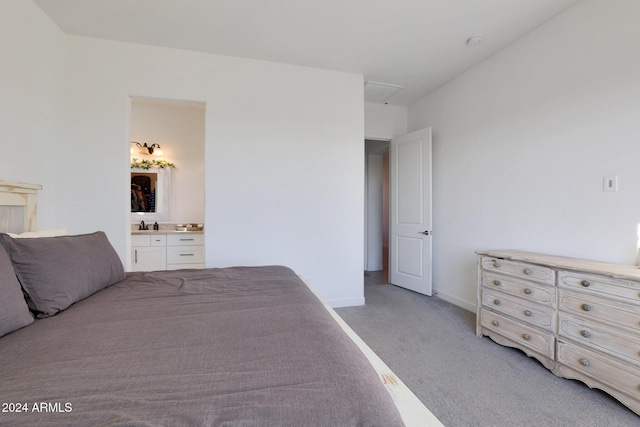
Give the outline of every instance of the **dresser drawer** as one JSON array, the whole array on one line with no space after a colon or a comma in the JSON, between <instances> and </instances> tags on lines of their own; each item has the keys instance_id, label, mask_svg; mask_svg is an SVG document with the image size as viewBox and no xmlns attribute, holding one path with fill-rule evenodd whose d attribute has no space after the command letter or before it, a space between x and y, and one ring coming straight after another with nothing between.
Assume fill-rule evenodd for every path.
<instances>
[{"instance_id":1,"label":"dresser drawer","mask_svg":"<svg viewBox=\"0 0 640 427\"><path fill-rule=\"evenodd\" d=\"M519 279L491 272L484 271L482 275L482 280L483 284L486 288L510 294L530 301L555 307L556 303L556 288L554 287L537 284Z\"/></svg>"},{"instance_id":2,"label":"dresser drawer","mask_svg":"<svg viewBox=\"0 0 640 427\"><path fill-rule=\"evenodd\" d=\"M482 268L486 270L499 272L513 276L535 281L551 285L555 284L555 272L553 269L542 266L520 262L505 260L499 258L489 257L482 257Z\"/></svg>"},{"instance_id":3,"label":"dresser drawer","mask_svg":"<svg viewBox=\"0 0 640 427\"><path fill-rule=\"evenodd\" d=\"M574 370L597 380L635 399L640 399L640 369L621 363L610 357L576 345L559 341L558 344L558 362L569 367Z\"/></svg>"},{"instance_id":4,"label":"dresser drawer","mask_svg":"<svg viewBox=\"0 0 640 427\"><path fill-rule=\"evenodd\" d=\"M176 247L167 246L167 264L195 264L204 262L204 246L174 246Z\"/></svg>"},{"instance_id":5,"label":"dresser drawer","mask_svg":"<svg viewBox=\"0 0 640 427\"><path fill-rule=\"evenodd\" d=\"M570 289L579 290L611 298L628 301L628 302L640 304L640 287L637 282L633 282L621 279L617 279L603 276L566 271L560 271L558 274L558 286Z\"/></svg>"},{"instance_id":6,"label":"dresser drawer","mask_svg":"<svg viewBox=\"0 0 640 427\"><path fill-rule=\"evenodd\" d=\"M565 312L576 314L584 318L603 322L606 324L614 324L632 329L637 333L640 322L640 307L613 300L609 300L593 295L571 291L564 289L559 289L559 309Z\"/></svg>"},{"instance_id":7,"label":"dresser drawer","mask_svg":"<svg viewBox=\"0 0 640 427\"><path fill-rule=\"evenodd\" d=\"M184 234L173 234L167 235L167 246L183 246L200 245L204 245L204 234L196 234L186 233Z\"/></svg>"},{"instance_id":8,"label":"dresser drawer","mask_svg":"<svg viewBox=\"0 0 640 427\"><path fill-rule=\"evenodd\" d=\"M480 314L481 320L481 325L485 328L493 331L505 337L550 359L554 358L555 339L553 334L541 331L536 329L512 320L483 308Z\"/></svg>"},{"instance_id":9,"label":"dresser drawer","mask_svg":"<svg viewBox=\"0 0 640 427\"><path fill-rule=\"evenodd\" d=\"M522 321L551 331L555 329L555 317L553 308L540 306L518 298L504 294L483 289L482 294L482 305L493 310L510 316Z\"/></svg>"},{"instance_id":10,"label":"dresser drawer","mask_svg":"<svg viewBox=\"0 0 640 427\"><path fill-rule=\"evenodd\" d=\"M629 334L613 328L607 327L595 322L578 318L564 313L560 313L558 330L560 337L567 338L586 346L605 352L617 357L625 358L629 361L640 365L640 337L636 334Z\"/></svg>"}]
</instances>

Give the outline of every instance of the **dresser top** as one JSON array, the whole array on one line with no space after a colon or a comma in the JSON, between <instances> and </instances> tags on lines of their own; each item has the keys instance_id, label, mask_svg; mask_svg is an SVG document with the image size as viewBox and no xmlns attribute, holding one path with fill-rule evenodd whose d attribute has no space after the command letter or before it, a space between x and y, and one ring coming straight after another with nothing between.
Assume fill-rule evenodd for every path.
<instances>
[{"instance_id":1,"label":"dresser top","mask_svg":"<svg viewBox=\"0 0 640 427\"><path fill-rule=\"evenodd\" d=\"M479 255L487 256L548 266L554 268L602 275L610 277L632 280L640 280L640 267L632 265L618 264L575 258L543 254L519 250L481 250L475 252Z\"/></svg>"}]
</instances>

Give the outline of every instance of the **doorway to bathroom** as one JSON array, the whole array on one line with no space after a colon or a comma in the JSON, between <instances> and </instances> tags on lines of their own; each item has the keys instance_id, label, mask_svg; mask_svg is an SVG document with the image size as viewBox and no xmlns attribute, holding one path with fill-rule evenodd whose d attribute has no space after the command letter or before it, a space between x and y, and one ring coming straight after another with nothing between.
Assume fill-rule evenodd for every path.
<instances>
[{"instance_id":1,"label":"doorway to bathroom","mask_svg":"<svg viewBox=\"0 0 640 427\"><path fill-rule=\"evenodd\" d=\"M132 97L130 105L130 125L129 140L130 158L129 177L131 189L131 205L130 210L128 271L158 270L182 268L203 268L205 264L205 199L204 186L205 164L205 103L172 100ZM182 231L192 232L187 235L175 234Z\"/></svg>"},{"instance_id":2,"label":"doorway to bathroom","mask_svg":"<svg viewBox=\"0 0 640 427\"><path fill-rule=\"evenodd\" d=\"M133 185L140 185L141 178L136 178L132 175L132 199L131 220L133 228L142 221L149 223L159 222L169 224L204 224L204 169L205 104L197 102L132 97L130 113L130 157L132 174L136 175L165 176L164 185L151 188L141 186L142 194L134 201ZM163 189L165 195L160 196Z\"/></svg>"}]
</instances>

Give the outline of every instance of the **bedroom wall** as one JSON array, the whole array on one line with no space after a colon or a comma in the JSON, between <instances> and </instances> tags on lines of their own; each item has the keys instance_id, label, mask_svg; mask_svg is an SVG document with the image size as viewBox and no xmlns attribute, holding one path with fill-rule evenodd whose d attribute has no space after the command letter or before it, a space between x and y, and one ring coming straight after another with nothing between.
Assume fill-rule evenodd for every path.
<instances>
[{"instance_id":1,"label":"bedroom wall","mask_svg":"<svg viewBox=\"0 0 640 427\"><path fill-rule=\"evenodd\" d=\"M286 264L307 279L322 296L335 306L363 304L364 117L362 76L253 60L62 35L31 2L11 0L0 2L0 48L9 65L1 67L3 95L0 99L3 152L0 161L2 178L43 183L52 196L43 195L39 227L67 226L73 234L104 230L123 261L129 257L129 134L130 96L194 101L206 103L205 134L206 266Z\"/></svg>"},{"instance_id":2,"label":"bedroom wall","mask_svg":"<svg viewBox=\"0 0 640 427\"><path fill-rule=\"evenodd\" d=\"M122 259L128 256L128 227L129 96L138 96L204 102L206 106L205 131L205 223L206 265L210 267L240 265L285 264L301 274L334 306L363 304L363 246L364 126L362 76L266 62L78 37L69 37L65 74L70 82L66 99L64 144L59 155L72 158L80 164L94 163L101 165L93 173L99 186L78 181L76 172L61 172L60 179L59 211L69 218L74 231L88 231L98 227L106 229ZM83 213L77 194L91 193L91 215ZM107 150L97 156L93 150L76 150L79 141Z\"/></svg>"},{"instance_id":3,"label":"bedroom wall","mask_svg":"<svg viewBox=\"0 0 640 427\"><path fill-rule=\"evenodd\" d=\"M474 251L480 249L512 248L629 264L635 263L640 217L640 44L640 2L633 0L584 0L409 108L409 132L428 126L433 126L433 272L434 288L439 296L471 310L476 308L476 260ZM618 175L619 192L603 192L604 175Z\"/></svg>"},{"instance_id":4,"label":"bedroom wall","mask_svg":"<svg viewBox=\"0 0 640 427\"><path fill-rule=\"evenodd\" d=\"M170 219L164 222L183 223L204 223L204 168L205 106L201 104L144 99L133 99L131 105L131 127L130 140L148 144L157 143L162 147L163 156L144 156L136 152L132 156L139 159L164 159L177 165L172 171Z\"/></svg>"},{"instance_id":5,"label":"bedroom wall","mask_svg":"<svg viewBox=\"0 0 640 427\"><path fill-rule=\"evenodd\" d=\"M56 217L56 171L65 166L56 162L57 138L57 116L61 99L60 85L61 81L60 68L64 52L65 36L33 2L18 0L2 0L0 4L0 56L2 62L0 72L0 180L36 183L44 186L39 196L39 208L38 225L41 229L61 227L63 223Z\"/></svg>"}]
</instances>

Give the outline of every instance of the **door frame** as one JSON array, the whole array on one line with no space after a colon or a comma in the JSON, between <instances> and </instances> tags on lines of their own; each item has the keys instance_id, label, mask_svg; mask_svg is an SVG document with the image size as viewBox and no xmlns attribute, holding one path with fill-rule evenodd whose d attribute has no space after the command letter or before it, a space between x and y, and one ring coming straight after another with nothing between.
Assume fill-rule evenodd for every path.
<instances>
[{"instance_id":1,"label":"door frame","mask_svg":"<svg viewBox=\"0 0 640 427\"><path fill-rule=\"evenodd\" d=\"M388 153L391 139L389 138L365 138L365 146L364 155L365 167L364 174L365 176L364 185L364 250L363 271L381 271L379 270L369 270L369 241L370 237L369 233L370 217L370 204L369 191L370 187L369 172L369 155L374 154L383 154ZM370 146L374 148L367 148L368 144Z\"/></svg>"}]
</instances>

